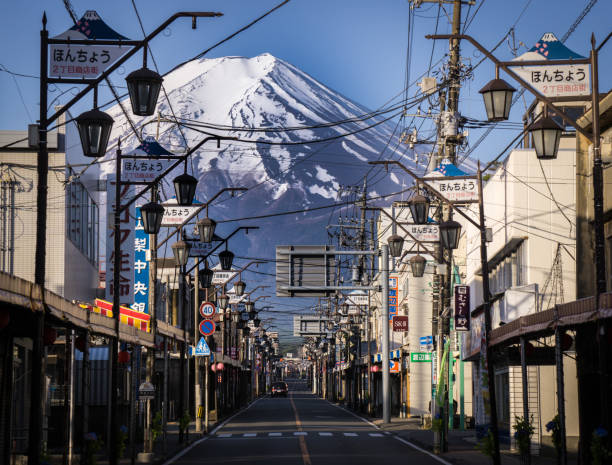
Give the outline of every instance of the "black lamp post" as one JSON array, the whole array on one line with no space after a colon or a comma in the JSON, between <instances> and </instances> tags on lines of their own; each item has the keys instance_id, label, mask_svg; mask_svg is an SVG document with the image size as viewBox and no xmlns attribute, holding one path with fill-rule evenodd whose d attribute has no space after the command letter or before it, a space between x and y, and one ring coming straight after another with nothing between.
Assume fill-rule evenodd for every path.
<instances>
[{"instance_id":1,"label":"black lamp post","mask_svg":"<svg viewBox=\"0 0 612 465\"><path fill-rule=\"evenodd\" d=\"M220 263L222 271L227 271L231 270L232 265L234 257L234 254L230 251L226 249L218 254Z\"/></svg>"},{"instance_id":2,"label":"black lamp post","mask_svg":"<svg viewBox=\"0 0 612 465\"><path fill-rule=\"evenodd\" d=\"M402 253L403 244L404 242L404 238L397 234L393 234L387 240L389 248L389 252L392 257L400 257Z\"/></svg>"},{"instance_id":3,"label":"black lamp post","mask_svg":"<svg viewBox=\"0 0 612 465\"><path fill-rule=\"evenodd\" d=\"M84 156L95 158L101 157L105 155L112 127L114 121L112 117L106 113L96 109L91 110L83 113L76 118L76 122Z\"/></svg>"},{"instance_id":4,"label":"black lamp post","mask_svg":"<svg viewBox=\"0 0 612 465\"><path fill-rule=\"evenodd\" d=\"M205 268L199 271L198 276L199 274L200 286L200 287L204 289L208 289L212 285L212 281L214 273L208 266L208 264L206 260L205 263Z\"/></svg>"},{"instance_id":5,"label":"black lamp post","mask_svg":"<svg viewBox=\"0 0 612 465\"><path fill-rule=\"evenodd\" d=\"M198 220L196 223L200 237L200 242L208 243L212 242L216 226L216 222L208 217L203 219Z\"/></svg>"},{"instance_id":6,"label":"black lamp post","mask_svg":"<svg viewBox=\"0 0 612 465\"><path fill-rule=\"evenodd\" d=\"M410 258L410 265L413 276L416 278L422 277L424 273L426 262L425 258L419 254L418 254Z\"/></svg>"},{"instance_id":7,"label":"black lamp post","mask_svg":"<svg viewBox=\"0 0 612 465\"><path fill-rule=\"evenodd\" d=\"M563 129L551 118L547 116L539 119L529 126L529 131L532 136L537 158L547 160L556 159L561 135Z\"/></svg>"},{"instance_id":8,"label":"black lamp post","mask_svg":"<svg viewBox=\"0 0 612 465\"><path fill-rule=\"evenodd\" d=\"M160 229L163 217L164 209L159 203L155 202L151 202L144 205L140 208L143 226L145 233L150 234L157 234Z\"/></svg>"},{"instance_id":9,"label":"black lamp post","mask_svg":"<svg viewBox=\"0 0 612 465\"><path fill-rule=\"evenodd\" d=\"M234 288L236 296L239 297L243 296L246 286L245 282L244 282L240 280L235 283L234 284Z\"/></svg>"},{"instance_id":10,"label":"black lamp post","mask_svg":"<svg viewBox=\"0 0 612 465\"><path fill-rule=\"evenodd\" d=\"M190 244L182 240L180 240L171 245L177 265L182 266L186 265L189 257Z\"/></svg>"},{"instance_id":11,"label":"black lamp post","mask_svg":"<svg viewBox=\"0 0 612 465\"><path fill-rule=\"evenodd\" d=\"M159 74L145 67L144 67L129 74L126 79L129 94L133 113L139 116L152 116L155 112L156 106L163 79Z\"/></svg>"},{"instance_id":12,"label":"black lamp post","mask_svg":"<svg viewBox=\"0 0 612 465\"><path fill-rule=\"evenodd\" d=\"M439 225L441 243L444 248L451 250L457 249L461 230L461 224L453 220L442 222Z\"/></svg>"},{"instance_id":13,"label":"black lamp post","mask_svg":"<svg viewBox=\"0 0 612 465\"><path fill-rule=\"evenodd\" d=\"M413 197L409 202L409 206L413 220L415 224L427 224L430 202L425 196L418 194Z\"/></svg>"},{"instance_id":14,"label":"black lamp post","mask_svg":"<svg viewBox=\"0 0 612 465\"><path fill-rule=\"evenodd\" d=\"M183 206L188 206L192 205L195 194L197 183L197 179L194 177L186 173L178 176L173 180L177 200L177 204Z\"/></svg>"},{"instance_id":15,"label":"black lamp post","mask_svg":"<svg viewBox=\"0 0 612 465\"><path fill-rule=\"evenodd\" d=\"M505 81L496 77L497 78L492 80L479 91L483 96L488 121L501 121L509 119L509 113L512 102L512 98L513 94L516 90Z\"/></svg>"}]
</instances>

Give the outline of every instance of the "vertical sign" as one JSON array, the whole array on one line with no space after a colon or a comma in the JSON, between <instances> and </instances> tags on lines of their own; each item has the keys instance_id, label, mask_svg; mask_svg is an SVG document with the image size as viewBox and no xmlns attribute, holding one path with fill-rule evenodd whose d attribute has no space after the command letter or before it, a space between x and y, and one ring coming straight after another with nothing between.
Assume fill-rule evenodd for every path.
<instances>
[{"instance_id":1,"label":"vertical sign","mask_svg":"<svg viewBox=\"0 0 612 465\"><path fill-rule=\"evenodd\" d=\"M140 207L136 207L136 224L134 238L134 302L130 308L140 312L149 313L149 263L147 259L147 252L149 248L149 235L144 232L144 228L142 224L141 212Z\"/></svg>"},{"instance_id":2,"label":"vertical sign","mask_svg":"<svg viewBox=\"0 0 612 465\"><path fill-rule=\"evenodd\" d=\"M119 203L115 197L115 180L109 178L107 184L107 219L106 250L106 299L112 302L115 290L113 286L113 277L115 265L119 268L119 288L120 304L131 305L134 300L134 221L135 214L133 205L121 213L119 226L120 248L120 256L115 258L114 249L114 218L115 204ZM126 200L132 197L132 189L127 185L121 187L120 199Z\"/></svg>"},{"instance_id":3,"label":"vertical sign","mask_svg":"<svg viewBox=\"0 0 612 465\"><path fill-rule=\"evenodd\" d=\"M468 285L455 285L454 291L455 311L454 329L457 331L470 331L470 291Z\"/></svg>"},{"instance_id":4,"label":"vertical sign","mask_svg":"<svg viewBox=\"0 0 612 465\"><path fill-rule=\"evenodd\" d=\"M398 277L389 277L389 297L388 295L389 302L389 321L392 322L393 316L397 315L398 311Z\"/></svg>"}]
</instances>

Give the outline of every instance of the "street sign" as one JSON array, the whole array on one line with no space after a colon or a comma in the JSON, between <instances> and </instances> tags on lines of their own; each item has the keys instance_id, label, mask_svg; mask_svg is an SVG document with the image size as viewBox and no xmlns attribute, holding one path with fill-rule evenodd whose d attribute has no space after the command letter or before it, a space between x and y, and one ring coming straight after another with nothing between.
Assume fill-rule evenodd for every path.
<instances>
[{"instance_id":1,"label":"street sign","mask_svg":"<svg viewBox=\"0 0 612 465\"><path fill-rule=\"evenodd\" d=\"M430 352L411 352L411 362L431 362L432 360L432 353Z\"/></svg>"},{"instance_id":2,"label":"street sign","mask_svg":"<svg viewBox=\"0 0 612 465\"><path fill-rule=\"evenodd\" d=\"M404 226L413 237L417 240L423 242L436 242L440 240L439 231L438 225L432 224L425 224L423 225L406 225Z\"/></svg>"},{"instance_id":3,"label":"street sign","mask_svg":"<svg viewBox=\"0 0 612 465\"><path fill-rule=\"evenodd\" d=\"M454 300L455 306L454 319L454 329L457 331L470 331L470 288L466 285L455 285L454 292Z\"/></svg>"},{"instance_id":4,"label":"street sign","mask_svg":"<svg viewBox=\"0 0 612 465\"><path fill-rule=\"evenodd\" d=\"M150 400L154 399L155 395L155 388L153 384L149 382L143 382L139 387L139 392L138 396L140 400Z\"/></svg>"},{"instance_id":5,"label":"street sign","mask_svg":"<svg viewBox=\"0 0 612 465\"><path fill-rule=\"evenodd\" d=\"M201 337L195 349L194 354L196 356L209 356L211 353L210 349L204 338L205 337Z\"/></svg>"},{"instance_id":6,"label":"street sign","mask_svg":"<svg viewBox=\"0 0 612 465\"><path fill-rule=\"evenodd\" d=\"M395 332L407 332L408 330L408 316L393 316L392 321L392 325L394 333Z\"/></svg>"},{"instance_id":7,"label":"street sign","mask_svg":"<svg viewBox=\"0 0 612 465\"><path fill-rule=\"evenodd\" d=\"M122 181L143 183L152 182L169 168L170 164L170 160L160 159L157 160L143 157L126 158L122 158L122 169L121 173L122 177Z\"/></svg>"},{"instance_id":8,"label":"street sign","mask_svg":"<svg viewBox=\"0 0 612 465\"><path fill-rule=\"evenodd\" d=\"M175 203L163 203L164 211L161 226L163 227L180 226L185 222L199 210L202 206L179 206Z\"/></svg>"},{"instance_id":9,"label":"street sign","mask_svg":"<svg viewBox=\"0 0 612 465\"><path fill-rule=\"evenodd\" d=\"M212 317L214 316L216 312L216 308L214 304L210 302L202 302L199 308L199 312L202 317L207 319Z\"/></svg>"},{"instance_id":10,"label":"street sign","mask_svg":"<svg viewBox=\"0 0 612 465\"><path fill-rule=\"evenodd\" d=\"M400 371L400 363L399 361L391 360L389 362L390 369L390 373L399 373Z\"/></svg>"},{"instance_id":11,"label":"street sign","mask_svg":"<svg viewBox=\"0 0 612 465\"><path fill-rule=\"evenodd\" d=\"M216 326L213 320L205 319L201 321L199 325L199 329L200 333L204 336L209 336L215 333Z\"/></svg>"},{"instance_id":12,"label":"street sign","mask_svg":"<svg viewBox=\"0 0 612 465\"><path fill-rule=\"evenodd\" d=\"M206 243L197 241L189 243L191 246L189 252L189 257L202 257L208 255L212 251L213 245L212 243Z\"/></svg>"}]
</instances>

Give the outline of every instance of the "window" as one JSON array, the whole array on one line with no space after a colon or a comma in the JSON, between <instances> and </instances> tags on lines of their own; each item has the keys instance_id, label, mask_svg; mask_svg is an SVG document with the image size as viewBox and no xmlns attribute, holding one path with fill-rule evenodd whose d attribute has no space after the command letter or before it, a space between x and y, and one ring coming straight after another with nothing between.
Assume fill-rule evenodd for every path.
<instances>
[{"instance_id":1,"label":"window","mask_svg":"<svg viewBox=\"0 0 612 465\"><path fill-rule=\"evenodd\" d=\"M91 263L97 266L98 260L98 223L99 217L98 206L92 198L83 184L77 181L67 185L67 212L66 216L67 228L67 236L74 245L78 249L86 256Z\"/></svg>"}]
</instances>

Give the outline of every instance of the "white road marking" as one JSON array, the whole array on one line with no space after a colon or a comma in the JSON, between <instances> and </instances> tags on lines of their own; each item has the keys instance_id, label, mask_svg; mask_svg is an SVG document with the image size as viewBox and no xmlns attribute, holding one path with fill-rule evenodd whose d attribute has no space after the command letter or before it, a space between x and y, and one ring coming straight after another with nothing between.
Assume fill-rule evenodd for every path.
<instances>
[{"instance_id":1,"label":"white road marking","mask_svg":"<svg viewBox=\"0 0 612 465\"><path fill-rule=\"evenodd\" d=\"M426 454L441 463L445 465L452 465L451 463L426 450L398 436L394 436L394 438L403 443L421 452Z\"/></svg>"},{"instance_id":2,"label":"white road marking","mask_svg":"<svg viewBox=\"0 0 612 465\"><path fill-rule=\"evenodd\" d=\"M318 432L319 436L332 436L332 433L328 432Z\"/></svg>"},{"instance_id":3,"label":"white road marking","mask_svg":"<svg viewBox=\"0 0 612 465\"><path fill-rule=\"evenodd\" d=\"M344 436L350 437L354 437L359 436L355 433L350 432L346 432L342 434L344 434Z\"/></svg>"},{"instance_id":4,"label":"white road marking","mask_svg":"<svg viewBox=\"0 0 612 465\"><path fill-rule=\"evenodd\" d=\"M369 433L369 436L374 437L383 437L383 434L379 433Z\"/></svg>"},{"instance_id":5,"label":"white road marking","mask_svg":"<svg viewBox=\"0 0 612 465\"><path fill-rule=\"evenodd\" d=\"M255 437L258 435L255 433L245 433L244 432L243 437Z\"/></svg>"},{"instance_id":6,"label":"white road marking","mask_svg":"<svg viewBox=\"0 0 612 465\"><path fill-rule=\"evenodd\" d=\"M283 436L282 435L282 433L276 432L271 432L273 433L268 433L268 436L273 437Z\"/></svg>"},{"instance_id":7,"label":"white road marking","mask_svg":"<svg viewBox=\"0 0 612 465\"><path fill-rule=\"evenodd\" d=\"M308 434L308 432L294 432L293 435L296 436L307 436Z\"/></svg>"},{"instance_id":8,"label":"white road marking","mask_svg":"<svg viewBox=\"0 0 612 465\"><path fill-rule=\"evenodd\" d=\"M222 438L228 438L232 436L232 434L230 433L221 433L217 434L217 437Z\"/></svg>"}]
</instances>

